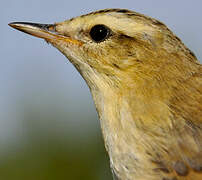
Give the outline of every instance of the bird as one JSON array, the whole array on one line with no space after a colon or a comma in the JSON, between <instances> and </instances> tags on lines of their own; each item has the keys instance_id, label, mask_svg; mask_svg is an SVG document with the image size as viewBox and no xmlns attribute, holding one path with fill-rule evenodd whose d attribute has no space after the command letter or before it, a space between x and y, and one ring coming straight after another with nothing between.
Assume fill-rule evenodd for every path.
<instances>
[{"instance_id":1,"label":"bird","mask_svg":"<svg viewBox=\"0 0 202 180\"><path fill-rule=\"evenodd\" d=\"M15 22L8 24L12 27L18 30L43 39L58 49L75 67L86 82L91 92L100 121L105 147L108 154L114 180L202 180L202 66L197 58L192 51L187 48L184 44L165 24L160 21L140 13L125 9L105 9L96 11L57 23L49 24L44 24L24 22Z\"/></svg>"}]
</instances>

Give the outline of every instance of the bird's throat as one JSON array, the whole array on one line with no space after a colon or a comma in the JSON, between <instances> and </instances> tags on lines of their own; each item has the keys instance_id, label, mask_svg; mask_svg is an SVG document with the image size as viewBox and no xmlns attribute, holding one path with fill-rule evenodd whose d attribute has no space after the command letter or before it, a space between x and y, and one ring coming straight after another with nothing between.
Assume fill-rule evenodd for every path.
<instances>
[{"instance_id":1,"label":"bird's throat","mask_svg":"<svg viewBox=\"0 0 202 180\"><path fill-rule=\"evenodd\" d=\"M115 172L116 175L122 174L123 177L118 177L122 180L130 179L139 177L143 176L140 173L142 169L147 168L147 171L152 170L149 158L145 152L152 150L149 148L155 148L156 145L152 139L155 136L161 137L161 133L160 129L165 130L164 125L168 127L166 123L170 123L170 119L163 119L164 123L159 122L161 118L166 117L169 112L166 105L163 102L161 103L157 100L150 101L150 104L145 103L144 99L134 95L135 93L118 91L111 87L106 85L104 89L91 89L92 94L101 123L101 127L105 143L105 146L107 150L109 155L112 168ZM133 96L129 95L133 93ZM158 135L157 130L159 133Z\"/></svg>"}]
</instances>

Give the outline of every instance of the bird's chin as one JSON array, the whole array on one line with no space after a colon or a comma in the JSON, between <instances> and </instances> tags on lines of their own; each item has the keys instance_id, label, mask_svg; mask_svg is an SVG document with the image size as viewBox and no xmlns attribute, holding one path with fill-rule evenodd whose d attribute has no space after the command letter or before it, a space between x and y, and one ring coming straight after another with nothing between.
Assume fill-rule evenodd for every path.
<instances>
[{"instance_id":1,"label":"bird's chin","mask_svg":"<svg viewBox=\"0 0 202 180\"><path fill-rule=\"evenodd\" d=\"M76 68L79 72L81 74L83 74L83 72L88 71L92 68L83 60L84 59L77 54L79 54L78 51L78 47L74 45L72 45L64 41L53 41L51 40L46 42L50 43L53 47L54 47L60 51L63 55L67 57L67 58Z\"/></svg>"}]
</instances>

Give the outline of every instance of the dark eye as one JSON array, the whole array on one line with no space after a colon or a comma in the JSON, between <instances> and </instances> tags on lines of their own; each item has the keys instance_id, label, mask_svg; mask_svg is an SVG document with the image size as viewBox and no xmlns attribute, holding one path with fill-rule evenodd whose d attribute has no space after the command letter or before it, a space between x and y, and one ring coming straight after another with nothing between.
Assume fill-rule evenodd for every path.
<instances>
[{"instance_id":1,"label":"dark eye","mask_svg":"<svg viewBox=\"0 0 202 180\"><path fill-rule=\"evenodd\" d=\"M110 34L110 29L104 25L95 25L95 27L94 25L90 31L90 35L92 39L96 42L101 42L108 38Z\"/></svg>"}]
</instances>

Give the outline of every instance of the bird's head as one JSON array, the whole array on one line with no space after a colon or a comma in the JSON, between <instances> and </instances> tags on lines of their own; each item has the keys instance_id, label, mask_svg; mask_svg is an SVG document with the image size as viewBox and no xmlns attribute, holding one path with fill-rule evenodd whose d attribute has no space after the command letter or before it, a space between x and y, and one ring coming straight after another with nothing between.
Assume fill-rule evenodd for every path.
<instances>
[{"instance_id":1,"label":"bird's head","mask_svg":"<svg viewBox=\"0 0 202 180\"><path fill-rule=\"evenodd\" d=\"M75 66L90 86L100 87L107 83L108 85L116 87L123 83L129 85L140 82L150 81L162 79L161 74L163 72L168 74L168 78L172 78L173 71L176 71L175 76L177 76L182 72L180 71L183 57L191 60L195 59L193 55L173 33L162 23L154 19L132 11L121 9L105 9L58 23L52 24L45 24L23 23L19 22L8 24L11 26L24 32L44 39L62 52Z\"/></svg>"}]
</instances>

